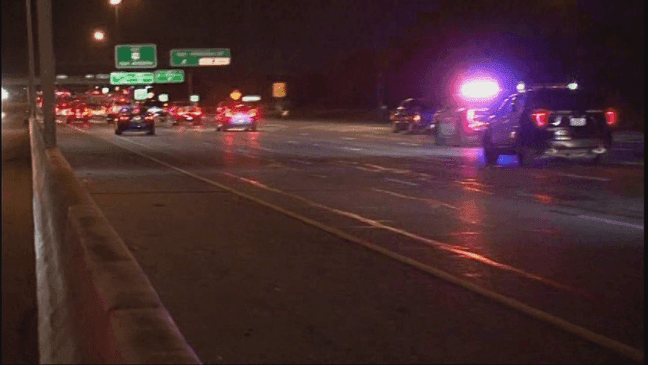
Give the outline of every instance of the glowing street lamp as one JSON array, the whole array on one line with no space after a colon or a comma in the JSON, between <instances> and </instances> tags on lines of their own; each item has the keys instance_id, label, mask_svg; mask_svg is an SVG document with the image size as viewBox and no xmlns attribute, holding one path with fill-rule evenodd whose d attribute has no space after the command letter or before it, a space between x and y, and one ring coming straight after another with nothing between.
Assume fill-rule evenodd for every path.
<instances>
[{"instance_id":1,"label":"glowing street lamp","mask_svg":"<svg viewBox=\"0 0 648 365\"><path fill-rule=\"evenodd\" d=\"M96 30L93 35L95 40L99 41L103 41L105 38L105 34L104 32L100 30Z\"/></svg>"},{"instance_id":2,"label":"glowing street lamp","mask_svg":"<svg viewBox=\"0 0 648 365\"><path fill-rule=\"evenodd\" d=\"M9 94L3 87L2 89L2 100L6 100L9 98Z\"/></svg>"}]
</instances>

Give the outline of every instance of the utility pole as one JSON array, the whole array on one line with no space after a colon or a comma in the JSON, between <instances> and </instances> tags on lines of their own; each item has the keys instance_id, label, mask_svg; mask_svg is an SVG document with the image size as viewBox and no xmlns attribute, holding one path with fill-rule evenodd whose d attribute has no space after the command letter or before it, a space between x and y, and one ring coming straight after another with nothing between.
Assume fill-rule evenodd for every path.
<instances>
[{"instance_id":1,"label":"utility pole","mask_svg":"<svg viewBox=\"0 0 648 365\"><path fill-rule=\"evenodd\" d=\"M36 115L36 101L34 84L35 76L34 46L33 39L32 8L32 0L25 0L26 4L27 27L28 45L28 57L29 71L27 95L28 99L29 117L34 119Z\"/></svg>"},{"instance_id":2,"label":"utility pole","mask_svg":"<svg viewBox=\"0 0 648 365\"><path fill-rule=\"evenodd\" d=\"M52 33L52 11L51 0L37 0L38 33L39 43L40 78L43 95L44 140L46 148L52 148L56 147L56 128L54 116L54 100L55 62L53 48Z\"/></svg>"}]
</instances>

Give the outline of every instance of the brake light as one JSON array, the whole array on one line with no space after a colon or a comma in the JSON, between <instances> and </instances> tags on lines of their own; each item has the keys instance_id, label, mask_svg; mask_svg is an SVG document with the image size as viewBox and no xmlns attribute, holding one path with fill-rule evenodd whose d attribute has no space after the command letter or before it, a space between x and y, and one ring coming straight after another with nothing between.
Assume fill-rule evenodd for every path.
<instances>
[{"instance_id":1,"label":"brake light","mask_svg":"<svg viewBox=\"0 0 648 365\"><path fill-rule=\"evenodd\" d=\"M227 111L226 109L226 116L228 117L232 117L233 115L232 111L228 109Z\"/></svg>"},{"instance_id":2,"label":"brake light","mask_svg":"<svg viewBox=\"0 0 648 365\"><path fill-rule=\"evenodd\" d=\"M145 115L145 120L149 120L150 121L154 119L152 115L147 115L146 117Z\"/></svg>"},{"instance_id":3,"label":"brake light","mask_svg":"<svg viewBox=\"0 0 648 365\"><path fill-rule=\"evenodd\" d=\"M606 123L611 126L616 125L618 121L618 114L616 110L609 108L611 109L607 109L605 112Z\"/></svg>"},{"instance_id":4,"label":"brake light","mask_svg":"<svg viewBox=\"0 0 648 365\"><path fill-rule=\"evenodd\" d=\"M547 125L549 117L549 111L542 109L538 110L536 110L531 114L531 118L535 124L539 127L544 127Z\"/></svg>"},{"instance_id":5,"label":"brake light","mask_svg":"<svg viewBox=\"0 0 648 365\"><path fill-rule=\"evenodd\" d=\"M127 116L120 116L119 119L122 120L127 120L130 118Z\"/></svg>"},{"instance_id":6,"label":"brake light","mask_svg":"<svg viewBox=\"0 0 648 365\"><path fill-rule=\"evenodd\" d=\"M202 110L200 108L196 108L193 113L193 114L198 116L202 114Z\"/></svg>"},{"instance_id":7,"label":"brake light","mask_svg":"<svg viewBox=\"0 0 648 365\"><path fill-rule=\"evenodd\" d=\"M255 109L251 109L249 113L249 114L251 117L255 117L257 114L257 110Z\"/></svg>"}]
</instances>

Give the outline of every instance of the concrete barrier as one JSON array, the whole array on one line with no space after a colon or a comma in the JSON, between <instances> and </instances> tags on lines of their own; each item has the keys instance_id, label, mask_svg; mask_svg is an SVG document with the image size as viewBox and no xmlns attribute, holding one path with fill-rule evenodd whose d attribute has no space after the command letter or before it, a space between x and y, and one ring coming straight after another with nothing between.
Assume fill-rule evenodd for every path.
<instances>
[{"instance_id":1,"label":"concrete barrier","mask_svg":"<svg viewBox=\"0 0 648 365\"><path fill-rule=\"evenodd\" d=\"M72 169L58 148L44 149L41 123L31 120L30 125L34 196L34 220L37 284L39 347L40 363L184 363L199 364L200 360L185 340L135 259L99 209L89 194L76 178Z\"/></svg>"}]
</instances>

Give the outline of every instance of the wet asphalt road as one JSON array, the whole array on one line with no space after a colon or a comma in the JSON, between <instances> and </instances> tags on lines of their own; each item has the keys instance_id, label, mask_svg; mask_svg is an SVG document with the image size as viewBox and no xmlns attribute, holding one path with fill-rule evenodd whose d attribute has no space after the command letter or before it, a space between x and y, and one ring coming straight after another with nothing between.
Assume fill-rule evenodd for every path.
<instances>
[{"instance_id":1,"label":"wet asphalt road","mask_svg":"<svg viewBox=\"0 0 648 365\"><path fill-rule=\"evenodd\" d=\"M117 137L105 123L94 123L90 128L58 126L59 145L103 211L139 261L191 345L204 362L459 362L554 363L623 361L621 356L423 271L420 267L435 269L540 310L643 352L644 188L643 140L620 134L608 161L602 166L559 160L538 161L535 167L521 168L514 157L501 156L497 167L485 166L480 148L437 147L430 136L392 134L388 126L322 122L266 121L257 132L216 132L214 128L174 128L160 122L155 137L135 133ZM417 263L419 270L387 256L390 252Z\"/></svg>"}]
</instances>

